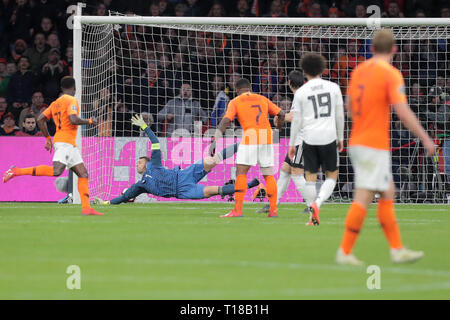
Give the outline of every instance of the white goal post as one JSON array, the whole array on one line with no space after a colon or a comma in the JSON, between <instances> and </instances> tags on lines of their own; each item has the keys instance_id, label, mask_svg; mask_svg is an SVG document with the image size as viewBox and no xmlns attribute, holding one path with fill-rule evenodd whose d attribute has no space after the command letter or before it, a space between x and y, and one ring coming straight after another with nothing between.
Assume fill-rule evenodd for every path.
<instances>
[{"instance_id":1,"label":"white goal post","mask_svg":"<svg viewBox=\"0 0 450 320\"><path fill-rule=\"evenodd\" d=\"M289 110L292 94L286 84L287 73L298 68L298 61L305 52L314 51L324 55L328 64L325 77L339 84L345 95L349 72L360 62L370 57L370 41L376 28L384 27L393 29L400 50L393 62L404 74L410 104L424 125L440 144L439 153L431 159L424 158L420 143L404 129L394 117L392 123L392 152L394 178L399 192L397 202L446 202L450 170L450 155L446 155L445 147L450 148L450 114L444 105L450 105L450 19L444 18L243 18L175 17L151 17L112 15L103 17L75 15L74 20L74 75L77 85L77 96L84 117L96 117L101 121L97 127L80 129L82 154L89 172L90 197L111 198L137 179L134 164L138 157L149 153L147 138L131 127L128 120L131 113L144 113L163 145L163 163L168 166L179 165L184 167L201 158L207 147L209 129L214 129L221 117L228 101L233 98L233 82L240 77L246 77L251 81L254 91L265 95L285 110ZM347 201L352 196L353 172L347 154L341 154L339 180L332 199L336 201ZM217 168L215 173L208 176L205 182L223 184L233 178L233 163L229 162ZM285 155L289 130L285 128L275 134L277 141L276 178ZM295 202L301 199L292 182L281 202ZM227 132L230 141L238 140L240 132L236 125ZM155 201L153 197L143 196L140 201ZM350 120L346 119L346 139L348 135ZM249 174L258 176L256 169ZM252 200L250 191L246 199ZM223 200L218 197L209 200Z\"/></svg>"}]
</instances>

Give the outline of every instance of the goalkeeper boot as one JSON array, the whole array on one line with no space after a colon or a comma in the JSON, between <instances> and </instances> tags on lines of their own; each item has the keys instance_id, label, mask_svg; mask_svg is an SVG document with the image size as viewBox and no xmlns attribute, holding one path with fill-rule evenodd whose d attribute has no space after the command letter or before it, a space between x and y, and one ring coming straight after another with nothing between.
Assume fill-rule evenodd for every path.
<instances>
[{"instance_id":1,"label":"goalkeeper boot","mask_svg":"<svg viewBox=\"0 0 450 320\"><path fill-rule=\"evenodd\" d=\"M424 256L424 252L422 251L415 251L404 248L400 249L391 249L390 253L391 257L391 260L395 263L411 263L416 261L420 259Z\"/></svg>"},{"instance_id":2,"label":"goalkeeper boot","mask_svg":"<svg viewBox=\"0 0 450 320\"><path fill-rule=\"evenodd\" d=\"M4 174L3 179L3 183L5 183L10 180L14 177L17 176L17 170L16 166L11 166Z\"/></svg>"},{"instance_id":3,"label":"goalkeeper boot","mask_svg":"<svg viewBox=\"0 0 450 320\"><path fill-rule=\"evenodd\" d=\"M83 209L81 213L81 214L86 216L91 215L101 215L101 216L105 214L96 211L92 208L86 208L88 209Z\"/></svg>"},{"instance_id":4,"label":"goalkeeper boot","mask_svg":"<svg viewBox=\"0 0 450 320\"><path fill-rule=\"evenodd\" d=\"M242 217L243 215L244 214L234 211L236 210L231 210L230 212L225 215L221 215L220 217L222 218L237 217Z\"/></svg>"},{"instance_id":5,"label":"goalkeeper boot","mask_svg":"<svg viewBox=\"0 0 450 320\"><path fill-rule=\"evenodd\" d=\"M247 186L248 186L248 189L258 186L260 183L260 181L256 178L253 179L253 180L249 182Z\"/></svg>"},{"instance_id":6,"label":"goalkeeper boot","mask_svg":"<svg viewBox=\"0 0 450 320\"><path fill-rule=\"evenodd\" d=\"M258 210L257 213L268 213L270 209L270 205L268 204L266 204L266 205Z\"/></svg>"},{"instance_id":7,"label":"goalkeeper boot","mask_svg":"<svg viewBox=\"0 0 450 320\"><path fill-rule=\"evenodd\" d=\"M109 201L105 201L98 197L94 197L94 199L92 203L92 204L99 205L105 205L110 204Z\"/></svg>"},{"instance_id":8,"label":"goalkeeper boot","mask_svg":"<svg viewBox=\"0 0 450 320\"><path fill-rule=\"evenodd\" d=\"M364 265L364 263L358 259L352 254L345 254L341 248L339 248L336 257L336 261L338 264L347 265L360 266Z\"/></svg>"}]
</instances>

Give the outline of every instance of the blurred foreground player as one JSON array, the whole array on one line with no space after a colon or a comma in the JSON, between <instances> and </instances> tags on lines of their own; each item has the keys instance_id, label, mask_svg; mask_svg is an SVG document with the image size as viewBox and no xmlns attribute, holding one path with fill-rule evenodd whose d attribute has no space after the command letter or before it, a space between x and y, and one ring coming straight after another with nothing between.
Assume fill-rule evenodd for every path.
<instances>
[{"instance_id":1,"label":"blurred foreground player","mask_svg":"<svg viewBox=\"0 0 450 320\"><path fill-rule=\"evenodd\" d=\"M75 143L77 131L79 125L94 125L97 123L92 119L83 119L79 118L79 107L77 99L74 97L76 89L75 86L75 81L72 77L66 76L61 79L61 89L63 94L48 107L38 118L38 124L42 133L46 139L45 149L52 153L54 145L55 151L53 158L53 166L44 165L26 168L20 168L13 166L4 173L3 180L4 183L15 177L24 175L41 176L60 176L64 171L66 167L74 172L78 177L78 189L81 199L82 215L104 215L91 208L89 201L88 174L79 150ZM56 125L56 131L53 142L49 134L46 122L52 118Z\"/></svg>"},{"instance_id":2,"label":"blurred foreground player","mask_svg":"<svg viewBox=\"0 0 450 320\"><path fill-rule=\"evenodd\" d=\"M400 71L391 65L392 58L397 51L394 37L391 30L381 29L375 34L372 45L373 57L365 62L361 63L352 73L348 91L347 108L352 118L352 129L349 142L349 152L355 175L355 188L353 202L349 209L345 224L345 232L335 260L340 264L360 265L364 264L351 253L367 213L368 208L376 193L380 194L377 210L377 216L390 247L391 260L395 263L413 262L423 257L423 251L414 251L404 248L394 213L394 206L395 188L391 171L390 139L389 135L391 107L405 126L421 140L428 156L434 155L435 151L434 143L421 126L418 120L409 107L405 93L404 81Z\"/></svg>"},{"instance_id":3,"label":"blurred foreground player","mask_svg":"<svg viewBox=\"0 0 450 320\"><path fill-rule=\"evenodd\" d=\"M159 141L155 134L147 125L141 116L136 115L132 117L132 124L140 127L148 136L152 143L151 148L151 158L144 156L139 158L137 165L137 172L143 175L141 180L130 187L120 196L108 201L104 201L99 198L95 198L95 204L116 204L125 203L143 193L147 193L162 197L175 197L179 199L202 199L211 197L217 195L229 195L235 192L234 185L231 184L223 186L207 186L197 183L206 175L219 163L225 159L234 155L238 147L238 144L231 145L212 157L207 157L182 170L178 166L172 169L168 169L163 166L161 162L161 153ZM259 181L255 179L247 186L251 188L259 185Z\"/></svg>"}]
</instances>

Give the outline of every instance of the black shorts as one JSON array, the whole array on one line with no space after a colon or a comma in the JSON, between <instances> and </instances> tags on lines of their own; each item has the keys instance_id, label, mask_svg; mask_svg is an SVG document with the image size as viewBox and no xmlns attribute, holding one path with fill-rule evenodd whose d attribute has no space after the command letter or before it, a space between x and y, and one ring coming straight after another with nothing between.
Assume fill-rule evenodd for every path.
<instances>
[{"instance_id":1,"label":"black shorts","mask_svg":"<svg viewBox=\"0 0 450 320\"><path fill-rule=\"evenodd\" d=\"M286 156L284 162L288 163L288 165L295 168L299 168L303 169L304 167L303 155L302 157L303 150L302 145L297 145L296 148L296 153L294 157L293 161L291 161L288 154Z\"/></svg>"},{"instance_id":2,"label":"black shorts","mask_svg":"<svg viewBox=\"0 0 450 320\"><path fill-rule=\"evenodd\" d=\"M304 167L305 171L312 173L317 173L320 167L322 168L322 172L329 171L336 171L338 168L338 156L337 145L336 141L326 145L309 145L304 142L303 145L303 151Z\"/></svg>"}]
</instances>

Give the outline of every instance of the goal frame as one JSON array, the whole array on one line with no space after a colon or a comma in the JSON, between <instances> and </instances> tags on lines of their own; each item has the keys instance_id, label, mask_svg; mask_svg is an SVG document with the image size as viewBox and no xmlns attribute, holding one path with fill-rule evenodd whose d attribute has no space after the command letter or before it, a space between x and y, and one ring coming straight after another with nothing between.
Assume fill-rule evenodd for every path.
<instances>
[{"instance_id":1,"label":"goal frame","mask_svg":"<svg viewBox=\"0 0 450 320\"><path fill-rule=\"evenodd\" d=\"M73 36L73 76L75 80L77 89L76 95L81 107L82 91L82 25L85 24L109 24L132 25L244 25L253 26L257 25L278 26L343 26L367 27L372 30L378 29L384 27L399 27L420 26L424 27L437 26L450 26L450 18L339 18L294 18L248 17L244 18L236 17L223 17L219 18L201 17L178 17L144 16L82 16L82 9L83 5L79 3L77 7L77 12L73 17L74 21ZM77 187L78 179L74 175L73 186L74 203L79 203L81 202ZM76 142L81 153L81 128L79 127Z\"/></svg>"}]
</instances>

